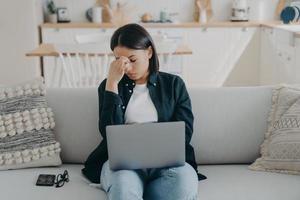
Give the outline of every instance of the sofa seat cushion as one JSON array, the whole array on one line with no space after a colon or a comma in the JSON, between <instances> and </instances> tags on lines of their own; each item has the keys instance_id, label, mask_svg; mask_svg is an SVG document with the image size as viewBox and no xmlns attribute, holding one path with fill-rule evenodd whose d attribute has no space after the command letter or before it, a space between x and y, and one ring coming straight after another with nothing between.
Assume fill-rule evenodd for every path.
<instances>
[{"instance_id":1,"label":"sofa seat cushion","mask_svg":"<svg viewBox=\"0 0 300 200\"><path fill-rule=\"evenodd\" d=\"M199 168L199 172L206 175L207 179L199 182L199 199L208 200L235 200L233 199L242 200L284 200L282 199L291 200L300 200L300 175L291 175L267 172L249 170L247 165L201 165Z\"/></svg>"},{"instance_id":2,"label":"sofa seat cushion","mask_svg":"<svg viewBox=\"0 0 300 200\"><path fill-rule=\"evenodd\" d=\"M199 199L208 200L231 200L235 199L244 200L281 200L285 199L290 200L300 200L300 177L297 175L280 174L268 172L254 171L247 169L248 165L200 165L199 172L207 175L208 179L199 182ZM19 199L42 200L80 200L84 199L93 200L105 200L106 196L104 192L97 187L90 186L88 181L82 175L80 170L84 165L69 164L65 164L60 167L55 167L35 168L16 170L0 171L0 177L1 199L8 199L15 200ZM70 176L70 182L66 183L62 188L49 187L43 186L35 186L36 179L40 173L51 173L55 174L62 173L66 168Z\"/></svg>"},{"instance_id":3,"label":"sofa seat cushion","mask_svg":"<svg viewBox=\"0 0 300 200\"><path fill-rule=\"evenodd\" d=\"M39 200L94 200L105 200L106 198L105 192L97 188L89 186L87 181L81 174L81 168L83 168L83 165L75 164L63 164L62 166L58 167L34 168L17 170L0 171L0 177L1 199L20 200L18 199ZM39 174L43 173L56 174L63 173L65 169L69 171L70 181L64 184L64 186L60 188L43 186L35 186L35 184Z\"/></svg>"}]
</instances>

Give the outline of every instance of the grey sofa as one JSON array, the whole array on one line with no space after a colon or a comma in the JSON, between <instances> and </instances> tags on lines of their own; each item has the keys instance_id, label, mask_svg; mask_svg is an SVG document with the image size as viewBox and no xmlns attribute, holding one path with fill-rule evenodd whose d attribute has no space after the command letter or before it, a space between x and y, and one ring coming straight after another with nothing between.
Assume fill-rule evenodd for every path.
<instances>
[{"instance_id":1,"label":"grey sofa","mask_svg":"<svg viewBox=\"0 0 300 200\"><path fill-rule=\"evenodd\" d=\"M264 133L267 127L266 120L271 104L271 87L264 87L193 88L189 89L195 118L194 127L194 134L192 140L199 166L199 171L209 178L199 182L199 199L208 200L300 200L300 176L264 172L252 171L247 168L259 155L259 149L262 142ZM61 155L64 165L57 167L50 167L0 171L0 182L1 200L21 199L40 200L59 200L99 200L106 199L106 195L101 189L101 185L90 184L86 178L80 173L83 163L91 151L97 146L101 139L98 130L98 101L96 89L48 89L47 94L48 101L54 112L56 123L55 132L57 140L61 142L62 150ZM55 174L62 173L65 169L69 170L70 181L61 188L34 186L39 173L51 173Z\"/></svg>"}]
</instances>

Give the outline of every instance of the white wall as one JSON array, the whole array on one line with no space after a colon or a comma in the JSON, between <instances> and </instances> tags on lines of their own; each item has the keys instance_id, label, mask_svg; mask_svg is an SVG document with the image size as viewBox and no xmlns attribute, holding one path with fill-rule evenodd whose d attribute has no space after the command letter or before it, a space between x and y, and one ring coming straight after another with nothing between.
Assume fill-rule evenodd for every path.
<instances>
[{"instance_id":1,"label":"white wall","mask_svg":"<svg viewBox=\"0 0 300 200\"><path fill-rule=\"evenodd\" d=\"M12 84L28 80L40 75L37 58L26 58L25 53L37 47L39 43L38 30L37 24L41 22L41 9L37 9L41 5L40 1L32 0L1 0L0 25L0 85Z\"/></svg>"}]
</instances>

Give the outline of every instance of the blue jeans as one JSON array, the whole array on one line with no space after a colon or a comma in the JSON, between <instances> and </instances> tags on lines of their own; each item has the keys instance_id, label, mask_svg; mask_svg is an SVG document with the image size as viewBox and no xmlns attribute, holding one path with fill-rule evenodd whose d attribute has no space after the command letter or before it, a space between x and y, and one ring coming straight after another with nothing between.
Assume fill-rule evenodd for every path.
<instances>
[{"instance_id":1,"label":"blue jeans","mask_svg":"<svg viewBox=\"0 0 300 200\"><path fill-rule=\"evenodd\" d=\"M109 167L109 163L107 160L102 167L101 175L101 179L100 179L102 187L107 194L109 200L143 200L141 199L150 200L197 200L198 186L198 179L195 170L187 163L183 166L178 167L164 168L129 170L124 170L112 171Z\"/></svg>"}]
</instances>

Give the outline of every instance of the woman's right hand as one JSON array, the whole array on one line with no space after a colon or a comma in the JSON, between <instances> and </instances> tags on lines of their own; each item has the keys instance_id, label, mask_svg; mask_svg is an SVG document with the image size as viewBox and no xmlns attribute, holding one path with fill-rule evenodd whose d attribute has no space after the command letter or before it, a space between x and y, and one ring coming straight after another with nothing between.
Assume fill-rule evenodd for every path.
<instances>
[{"instance_id":1,"label":"woman's right hand","mask_svg":"<svg viewBox=\"0 0 300 200\"><path fill-rule=\"evenodd\" d=\"M118 59L113 61L110 65L109 72L107 78L106 86L106 90L118 93L118 87L117 87L120 80L121 80L125 73L130 67L130 60L126 57L122 56Z\"/></svg>"}]
</instances>

